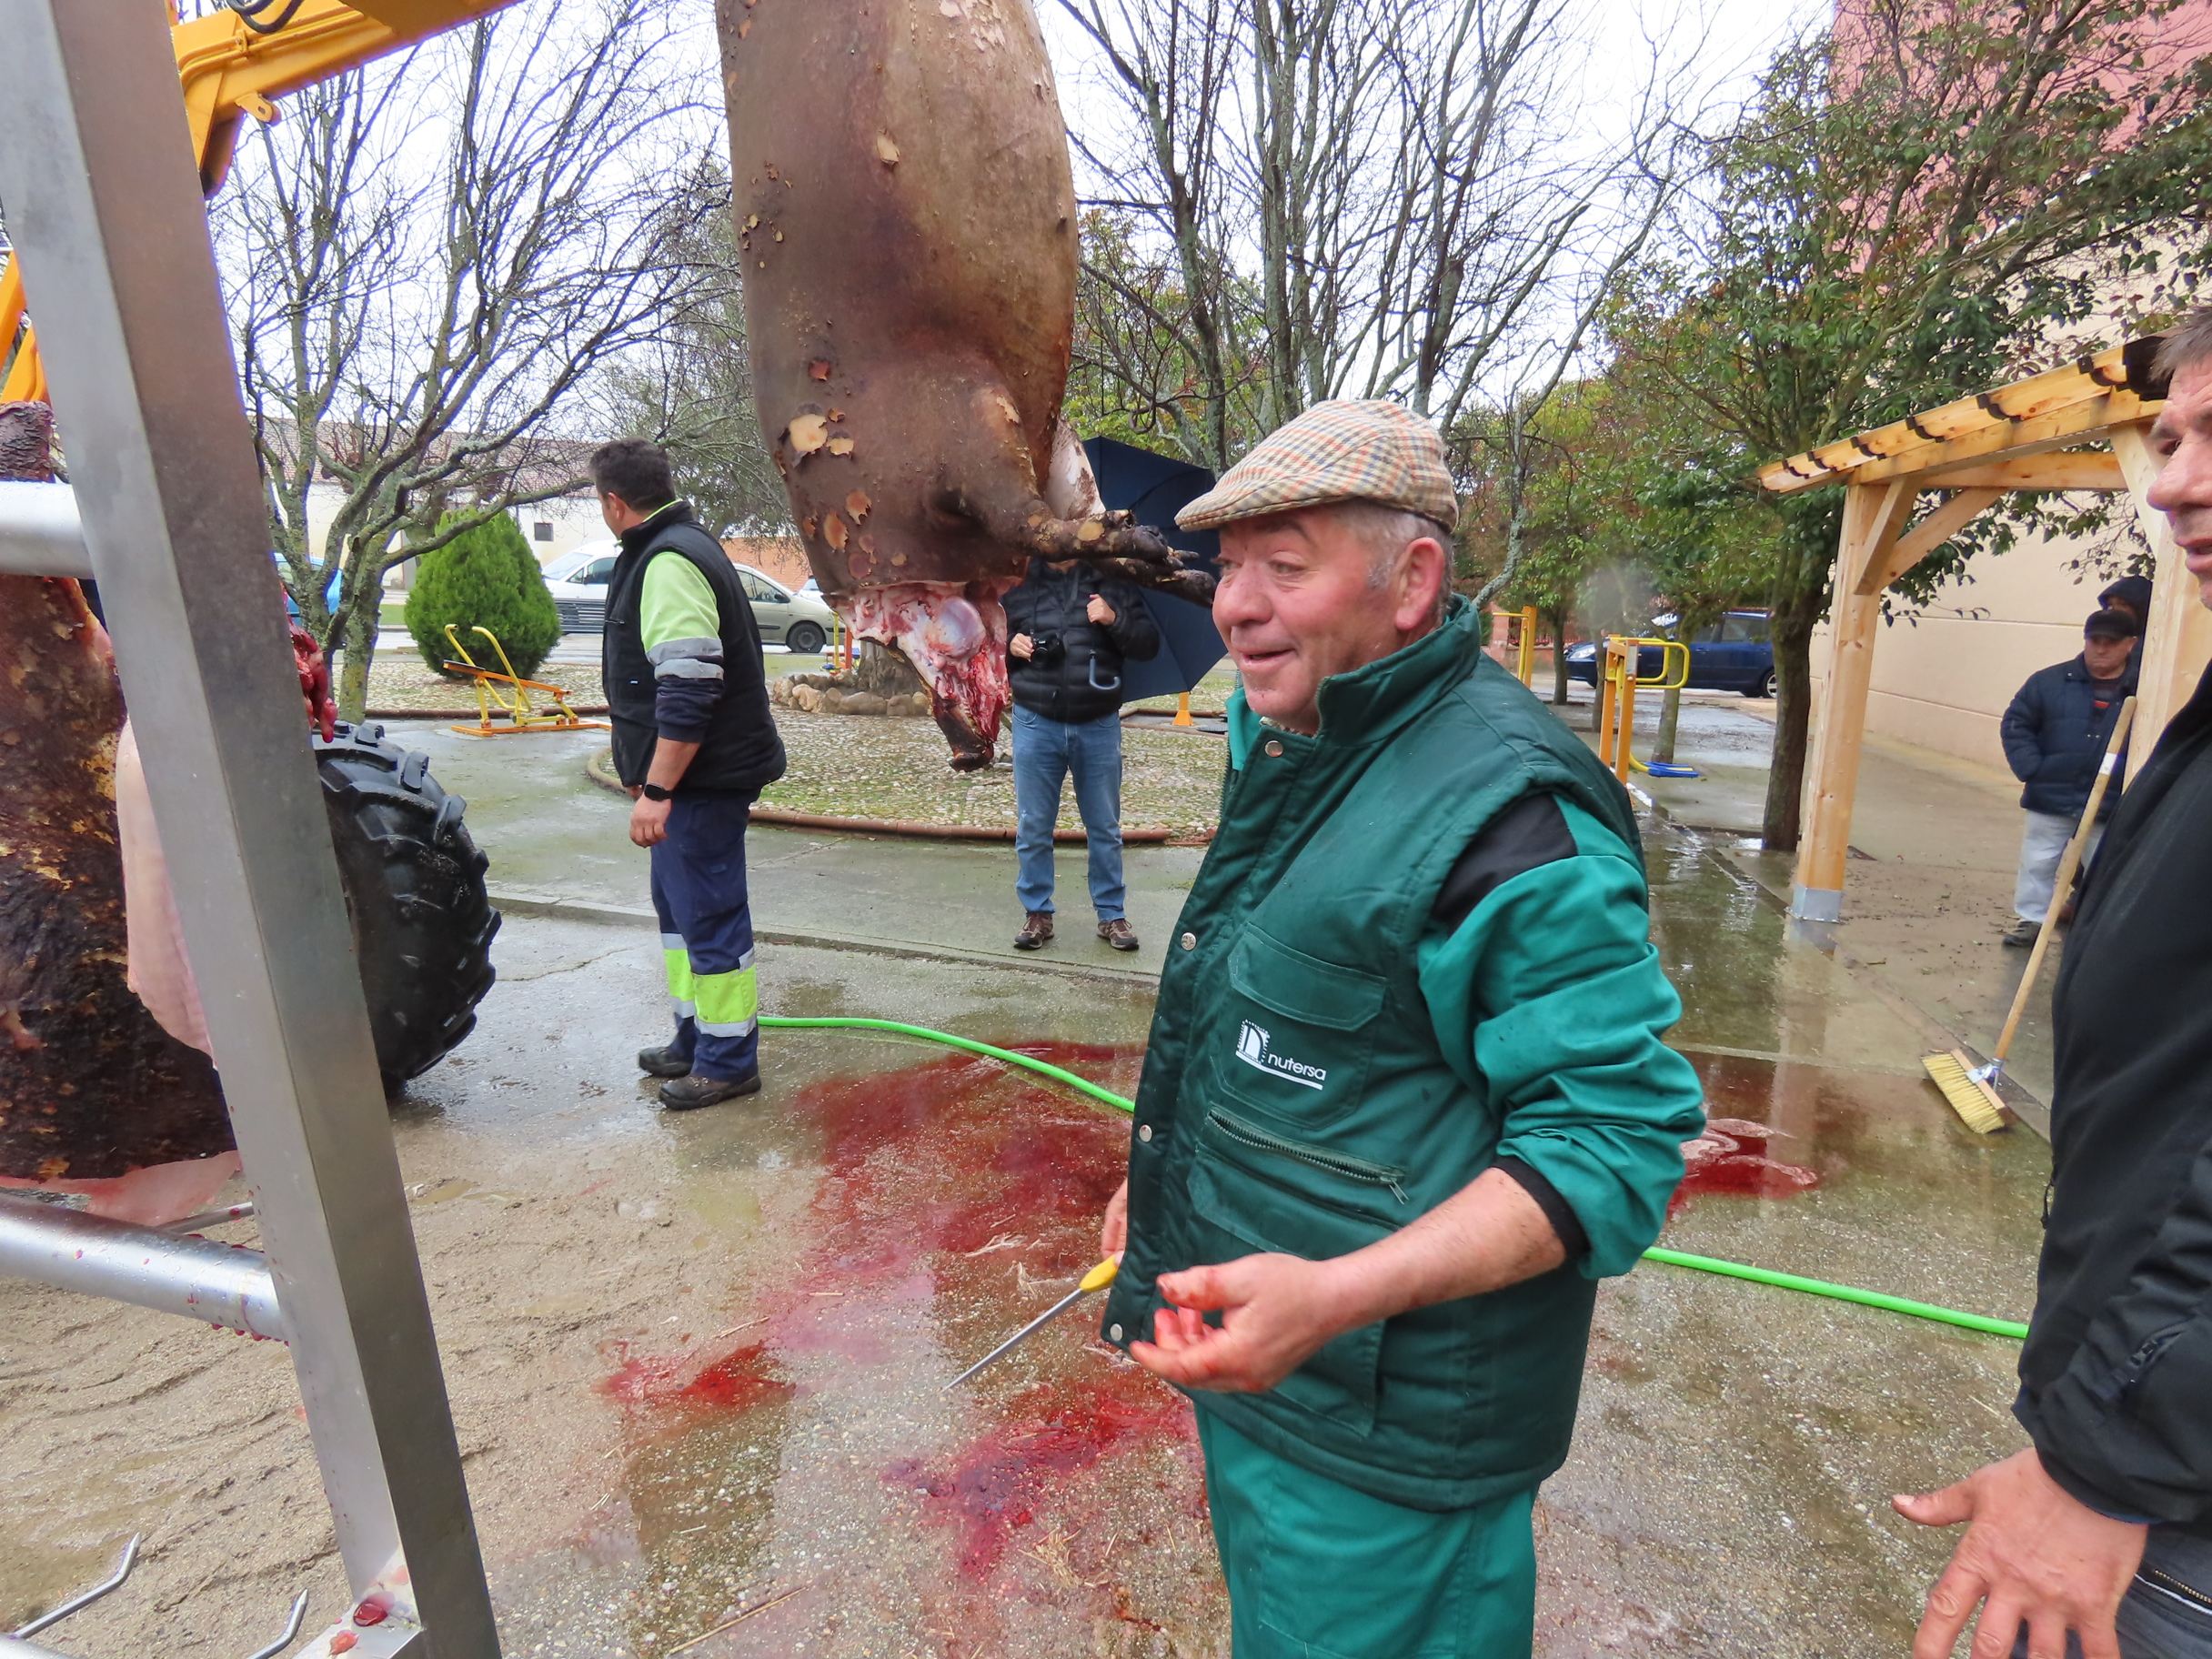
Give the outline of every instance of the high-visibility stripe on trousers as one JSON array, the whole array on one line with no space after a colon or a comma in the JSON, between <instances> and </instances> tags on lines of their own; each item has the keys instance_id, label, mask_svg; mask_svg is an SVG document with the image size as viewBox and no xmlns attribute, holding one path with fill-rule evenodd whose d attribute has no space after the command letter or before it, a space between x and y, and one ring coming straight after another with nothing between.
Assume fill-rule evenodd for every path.
<instances>
[{"instance_id":1,"label":"high-visibility stripe on trousers","mask_svg":"<svg viewBox=\"0 0 2212 1659\"><path fill-rule=\"evenodd\" d=\"M745 870L744 838L752 796L727 791L679 791L671 801L666 838L650 849L651 893L660 928L666 979L676 1018L675 1050L691 1060L694 1072L727 1080L748 1077L757 1069L759 996Z\"/></svg>"}]
</instances>

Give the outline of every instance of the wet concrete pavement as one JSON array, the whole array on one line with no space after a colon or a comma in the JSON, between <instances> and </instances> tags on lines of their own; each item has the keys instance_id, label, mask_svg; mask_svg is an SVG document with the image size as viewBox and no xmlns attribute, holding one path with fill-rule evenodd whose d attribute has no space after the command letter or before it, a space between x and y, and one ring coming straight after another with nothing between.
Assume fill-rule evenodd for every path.
<instances>
[{"instance_id":1,"label":"wet concrete pavement","mask_svg":"<svg viewBox=\"0 0 2212 1659\"><path fill-rule=\"evenodd\" d=\"M2001 1030L2029 953L2001 945L1998 930L2012 920L2011 899L2023 822L2017 781L1995 760L1984 766L1880 736L1868 736L1864 748L1841 924L1807 932L1808 940L1843 955L1866 984L1926 1021L1936 1049L1964 1044L1985 1055ZM1707 831L1717 852L1786 905L1794 878L1791 856L1762 852L1757 844L1773 733L1773 704L1715 694L1684 698L1676 759L1704 771L1697 779L1636 778L1634 783L1676 821ZM2051 1088L2049 992L2063 950L2063 933L2048 958L2007 1060L2007 1072L2026 1091L2016 1102L2032 1125L2046 1127ZM1634 753L1648 758L1655 733L1658 699L1640 698ZM1587 723L1585 701L1571 710L1577 726Z\"/></svg>"},{"instance_id":2,"label":"wet concrete pavement","mask_svg":"<svg viewBox=\"0 0 2212 1659\"><path fill-rule=\"evenodd\" d=\"M396 1131L508 1652L646 1658L693 1654L1223 1654L1227 1639L1185 1405L1107 1352L1074 1316L956 1393L943 1383L1087 1267L1127 1132L1121 1114L990 1063L887 1038L769 1032L760 1098L686 1117L657 1112L628 1061L662 1026L651 933L638 919L643 859L620 841L622 804L581 779L582 739L430 746L507 883L578 913L510 914L478 1033L398 1105ZM2010 1342L1650 1264L1602 1291L1575 1454L1539 1503L1541 1654L1820 1659L1900 1652L1946 1545L1888 1514L1886 1498L2012 1451ZM1921 1025L1841 960L1795 939L1773 899L1696 834L1651 823L1655 936L1686 1004L1678 1039L1706 1079L1712 1115L1665 1242L2011 1318L2027 1312L2046 1149L2032 1135L1970 1136L1917 1077ZM71 1624L73 1650L239 1654L261 1643L303 1584L326 1620L343 1592L285 1355L163 1318L0 1283L0 1627L91 1576L133 1529L149 1533L141 1582ZM762 929L830 939L762 951L768 1011L892 1016L1040 1051L1125 1092L1134 1085L1158 950L1198 854L1131 850L1132 910L1149 938L1132 968L1081 938L1042 963L1005 950L1009 850L757 833L752 868Z\"/></svg>"}]
</instances>

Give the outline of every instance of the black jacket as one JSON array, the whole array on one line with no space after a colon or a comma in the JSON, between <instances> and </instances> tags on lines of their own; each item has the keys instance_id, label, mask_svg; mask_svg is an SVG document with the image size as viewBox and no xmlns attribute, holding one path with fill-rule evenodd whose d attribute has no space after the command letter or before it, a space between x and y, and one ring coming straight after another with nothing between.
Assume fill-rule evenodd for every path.
<instances>
[{"instance_id":1,"label":"black jacket","mask_svg":"<svg viewBox=\"0 0 2212 1659\"><path fill-rule=\"evenodd\" d=\"M1121 669L1126 659L1149 660L1160 649L1160 635L1137 588L1125 578L1092 569L1076 561L1059 570L1043 559L1032 559L1025 578L1004 597L1009 637L1027 633L1038 646L1029 661L1009 657L1010 684L1014 703L1047 718L1073 724L1117 713L1121 706ZM1087 619L1088 600L1095 594L1104 598L1115 614L1115 622L1104 628Z\"/></svg>"},{"instance_id":2,"label":"black jacket","mask_svg":"<svg viewBox=\"0 0 2212 1659\"><path fill-rule=\"evenodd\" d=\"M2008 764L2025 785L2020 805L2036 812L2077 819L2086 804L2122 699L2137 692L2137 669L2133 657L2118 682L2093 681L2082 656L2072 660L2037 671L2021 687L2003 718L2001 733ZM2099 818L2109 818L2116 800L2109 790Z\"/></svg>"},{"instance_id":3,"label":"black jacket","mask_svg":"<svg viewBox=\"0 0 2212 1659\"><path fill-rule=\"evenodd\" d=\"M2052 1126L2054 1165L2035 1309L2015 1408L2055 1479L2092 1507L2212 1537L2212 671L2174 719L2110 825L2066 950L2055 996L2056 1091Z\"/></svg>"},{"instance_id":4,"label":"black jacket","mask_svg":"<svg viewBox=\"0 0 2212 1659\"><path fill-rule=\"evenodd\" d=\"M613 757L618 775L625 785L641 784L647 776L667 709L639 627L645 567L656 557L683 557L702 572L715 593L719 625L721 691L703 711L695 698L682 708L683 725L669 737L702 744L678 786L682 790L735 790L755 793L783 775L787 758L766 697L762 648L751 607L733 566L718 542L697 525L689 506L679 501L621 535L622 549L608 581L601 668L613 731Z\"/></svg>"}]
</instances>

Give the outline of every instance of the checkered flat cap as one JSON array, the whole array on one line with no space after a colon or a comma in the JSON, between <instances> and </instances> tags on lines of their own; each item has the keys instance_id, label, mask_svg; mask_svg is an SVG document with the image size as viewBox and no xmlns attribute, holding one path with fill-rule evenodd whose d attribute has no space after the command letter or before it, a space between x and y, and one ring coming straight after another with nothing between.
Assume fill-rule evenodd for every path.
<instances>
[{"instance_id":1,"label":"checkered flat cap","mask_svg":"<svg viewBox=\"0 0 2212 1659\"><path fill-rule=\"evenodd\" d=\"M1459 508L1436 426L1395 403L1382 400L1332 400L1315 405L1262 440L1208 491L1178 512L1177 524L1186 529L1212 528L1242 519L1357 500L1371 501L1423 516L1449 529L1455 526Z\"/></svg>"}]
</instances>

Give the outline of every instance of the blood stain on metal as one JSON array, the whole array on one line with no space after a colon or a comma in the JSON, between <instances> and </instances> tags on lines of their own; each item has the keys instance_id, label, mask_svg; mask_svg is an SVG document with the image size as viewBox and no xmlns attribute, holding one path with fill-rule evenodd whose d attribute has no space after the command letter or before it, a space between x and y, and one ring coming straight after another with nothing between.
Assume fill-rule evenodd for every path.
<instances>
[{"instance_id":1,"label":"blood stain on metal","mask_svg":"<svg viewBox=\"0 0 2212 1659\"><path fill-rule=\"evenodd\" d=\"M384 1593L376 1593L363 1599L356 1607L352 1614L352 1623L364 1628L379 1624L390 1615L391 1598Z\"/></svg>"},{"instance_id":2,"label":"blood stain on metal","mask_svg":"<svg viewBox=\"0 0 2212 1659\"><path fill-rule=\"evenodd\" d=\"M332 1655L340 1654L350 1651L358 1644L358 1637L350 1631L341 1631L332 1637L328 1644L328 1650Z\"/></svg>"}]
</instances>

